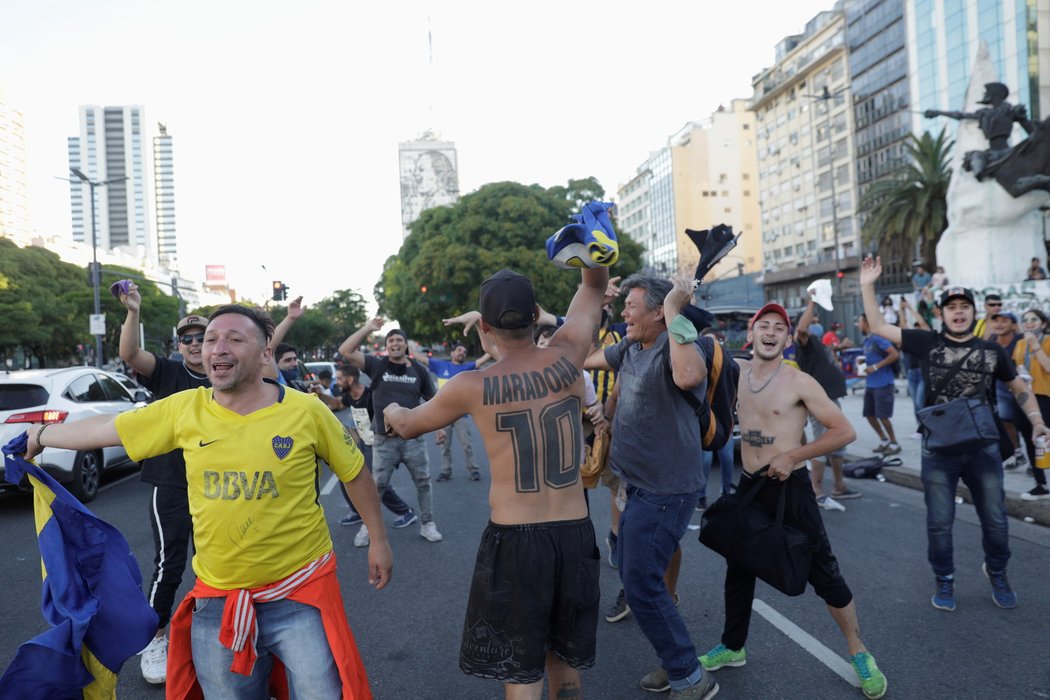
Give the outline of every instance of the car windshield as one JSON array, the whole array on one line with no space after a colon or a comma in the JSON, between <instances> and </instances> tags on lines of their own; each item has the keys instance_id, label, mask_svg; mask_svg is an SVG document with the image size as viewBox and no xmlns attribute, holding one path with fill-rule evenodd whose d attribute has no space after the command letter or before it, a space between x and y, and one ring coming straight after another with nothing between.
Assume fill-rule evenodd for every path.
<instances>
[{"instance_id":1,"label":"car windshield","mask_svg":"<svg viewBox=\"0 0 1050 700\"><path fill-rule=\"evenodd\" d=\"M42 386L31 384L2 384L0 388L0 410L16 410L45 404L49 397L48 391Z\"/></svg>"}]
</instances>

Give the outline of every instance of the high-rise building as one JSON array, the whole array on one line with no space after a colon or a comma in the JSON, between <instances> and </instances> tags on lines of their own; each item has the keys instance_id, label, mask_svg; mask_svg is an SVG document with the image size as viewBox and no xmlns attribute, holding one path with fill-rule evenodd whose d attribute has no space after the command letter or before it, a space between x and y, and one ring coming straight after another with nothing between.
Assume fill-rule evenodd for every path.
<instances>
[{"instance_id":1,"label":"high-rise building","mask_svg":"<svg viewBox=\"0 0 1050 700\"><path fill-rule=\"evenodd\" d=\"M410 233L410 225L416 221L422 211L434 207L454 204L459 197L457 153L453 142L440 140L433 132L427 131L415 140L399 143L399 168L400 174L403 239Z\"/></svg>"},{"instance_id":2,"label":"high-rise building","mask_svg":"<svg viewBox=\"0 0 1050 700\"><path fill-rule=\"evenodd\" d=\"M753 114L745 100L732 100L729 109L722 107L705 119L689 122L669 138L665 147L652 153L626 184L617 189L617 222L622 232L644 246L644 265L663 274L694 270L700 253L685 234L685 229L708 229L723 223L732 226L735 233L742 233L740 245L704 278L710 281L730 273L758 272L762 266Z\"/></svg>"},{"instance_id":3,"label":"high-rise building","mask_svg":"<svg viewBox=\"0 0 1050 700\"><path fill-rule=\"evenodd\" d=\"M790 307L805 304L807 286L816 279L846 275L859 267L859 232L855 222L856 182L854 177L853 114L848 68L844 16L839 2L834 10L819 13L807 24L803 33L786 37L776 46L776 64L754 77L751 106L756 117L764 264L764 285L768 299L778 299Z\"/></svg>"},{"instance_id":4,"label":"high-rise building","mask_svg":"<svg viewBox=\"0 0 1050 700\"><path fill-rule=\"evenodd\" d=\"M868 186L875 181L886 178L909 161L904 144L911 131L911 116L909 110L908 56L905 40L904 0L848 0L845 6L851 88L853 99L858 195L862 197Z\"/></svg>"},{"instance_id":5,"label":"high-rise building","mask_svg":"<svg viewBox=\"0 0 1050 700\"><path fill-rule=\"evenodd\" d=\"M144 110L139 106L81 106L79 113L79 135L68 139L69 167L78 169L94 182L110 181L110 185L95 187L95 206L97 245L105 249L123 249L146 261L156 262L156 245L150 233L146 176L147 170L143 146ZM91 225L85 225L85 218L90 215L90 187L73 179L70 185L73 239L91 244Z\"/></svg>"},{"instance_id":6,"label":"high-rise building","mask_svg":"<svg viewBox=\"0 0 1050 700\"><path fill-rule=\"evenodd\" d=\"M1050 53L1045 47L1040 54L1039 45L1047 46L1050 29L1050 3L1044 0L904 0L906 40L909 47L914 47L909 56L910 99L915 111L912 116L912 128L915 133L940 130L941 124L925 119L922 114L925 109L961 110L980 42L988 44L991 61L998 68L999 80L1010 88L1010 102L1027 106L1029 115L1034 121L1050 116ZM949 133L954 133L954 124L948 123Z\"/></svg>"},{"instance_id":7,"label":"high-rise building","mask_svg":"<svg viewBox=\"0 0 1050 700\"><path fill-rule=\"evenodd\" d=\"M153 180L158 262L170 268L177 269L177 251L174 182L173 150L172 139L163 123L158 123L158 135L153 138Z\"/></svg>"},{"instance_id":8,"label":"high-rise building","mask_svg":"<svg viewBox=\"0 0 1050 700\"><path fill-rule=\"evenodd\" d=\"M30 234L28 218L28 191L26 171L25 142L22 114L0 101L0 237L7 237L22 243L28 242Z\"/></svg>"}]
</instances>

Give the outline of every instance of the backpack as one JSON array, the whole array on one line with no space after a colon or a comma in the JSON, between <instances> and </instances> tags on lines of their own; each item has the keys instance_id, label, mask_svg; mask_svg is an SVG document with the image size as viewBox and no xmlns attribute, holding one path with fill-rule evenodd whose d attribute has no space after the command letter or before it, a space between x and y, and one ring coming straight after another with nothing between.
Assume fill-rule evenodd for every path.
<instances>
[{"instance_id":1,"label":"backpack","mask_svg":"<svg viewBox=\"0 0 1050 700\"><path fill-rule=\"evenodd\" d=\"M722 448L732 436L736 415L737 388L740 370L735 360L725 352L720 343L712 336L699 336L698 341L703 351L707 368L707 385L706 400L702 404L692 392L681 390L682 395L697 415L700 425L702 449L706 451L716 451Z\"/></svg>"},{"instance_id":2,"label":"backpack","mask_svg":"<svg viewBox=\"0 0 1050 700\"><path fill-rule=\"evenodd\" d=\"M888 459L880 456L877 456L858 460L844 464L842 468L844 475L850 478L858 478L876 479L880 481L885 481L885 477L881 473L882 467L893 466L902 466L902 460L896 457Z\"/></svg>"}]
</instances>

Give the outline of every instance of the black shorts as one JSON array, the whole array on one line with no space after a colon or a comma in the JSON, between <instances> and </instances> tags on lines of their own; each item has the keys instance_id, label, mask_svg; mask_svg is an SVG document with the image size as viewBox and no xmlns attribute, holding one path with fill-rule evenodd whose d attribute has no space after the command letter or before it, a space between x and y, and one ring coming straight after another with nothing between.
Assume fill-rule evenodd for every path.
<instances>
[{"instance_id":1,"label":"black shorts","mask_svg":"<svg viewBox=\"0 0 1050 700\"><path fill-rule=\"evenodd\" d=\"M600 558L591 521L584 518L579 520L513 525L498 525L490 522L483 535L477 555L463 631L459 664L462 671L470 675L519 684L535 683L543 678L547 653L551 652L574 669L590 668L594 663L598 614Z\"/></svg>"}]
</instances>

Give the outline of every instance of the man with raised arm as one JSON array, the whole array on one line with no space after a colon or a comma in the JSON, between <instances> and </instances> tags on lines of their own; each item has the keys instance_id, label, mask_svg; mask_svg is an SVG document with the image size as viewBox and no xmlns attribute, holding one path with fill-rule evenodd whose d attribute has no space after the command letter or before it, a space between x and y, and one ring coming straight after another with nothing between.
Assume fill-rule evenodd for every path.
<instances>
[{"instance_id":1,"label":"man with raised arm","mask_svg":"<svg viewBox=\"0 0 1050 700\"><path fill-rule=\"evenodd\" d=\"M627 294L622 314L627 331L622 341L593 353L586 361L585 369L616 369L618 397L613 421L609 463L620 480L618 499L624 501L617 539L617 557L625 602L660 659L661 667L641 678L640 687L655 693L669 690L673 699L706 700L718 692L718 684L700 666L693 641L664 578L669 567L676 570L681 553L678 540L685 534L703 486L701 437L698 417L683 392L691 392L700 404L706 403L707 367L694 325L680 312L692 299L692 277L680 276L672 280L648 275L631 275L619 287Z\"/></svg>"},{"instance_id":2,"label":"man with raised arm","mask_svg":"<svg viewBox=\"0 0 1050 700\"><path fill-rule=\"evenodd\" d=\"M574 296L565 321L545 349L535 346L533 332L538 309L530 279L505 268L485 280L479 292L480 334L484 349L498 361L483 368L454 376L429 402L415 408L389 404L384 411L387 429L406 439L443 427L470 413L483 439L491 472L490 503L491 517L479 548L462 637L459 666L467 674L504 681L506 698L540 698L546 669L550 698L581 698L580 670L594 664L599 595L599 556L579 474L583 452L582 419L585 374L580 370L597 330L608 273L605 267L582 270L583 283Z\"/></svg>"},{"instance_id":3,"label":"man with raised arm","mask_svg":"<svg viewBox=\"0 0 1050 700\"><path fill-rule=\"evenodd\" d=\"M790 338L790 320L782 305L768 302L751 320L747 337L753 348L753 360L736 360L740 365L738 412L742 441L742 475L736 491L746 494L755 484L755 479L765 480L753 501L776 518L780 492L785 491L784 523L810 534L815 547L808 581L822 599L847 640L851 664L857 674L865 698L883 698L888 683L861 639L855 603L831 549L805 465L806 460L824 456L852 442L856 434L848 420L815 378L783 362L783 351ZM724 584L725 620L721 643L699 658L705 669L715 671L726 666L738 667L746 664L745 642L748 634L757 577L729 560ZM804 430L810 414L825 428L813 441L803 444ZM755 476L762 467L769 467L764 476Z\"/></svg>"},{"instance_id":4,"label":"man with raised arm","mask_svg":"<svg viewBox=\"0 0 1050 700\"><path fill-rule=\"evenodd\" d=\"M380 493L387 489L394 471L401 463L405 464L416 486L421 537L433 543L442 541L443 536L437 529L433 516L433 495L426 444L422 434L408 439L388 433L383 422L383 410L390 402L413 407L433 398L435 390L429 371L422 364L408 356L408 340L403 330L396 328L388 331L385 340L386 357L363 354L358 346L372 333L379 331L385 322L383 318L376 317L369 320L344 341L338 351L349 363L369 374L374 416L373 474ZM437 443L442 445L446 434L442 429L436 436Z\"/></svg>"},{"instance_id":5,"label":"man with raised arm","mask_svg":"<svg viewBox=\"0 0 1050 700\"><path fill-rule=\"evenodd\" d=\"M148 602L159 616L159 627L155 637L141 653L140 668L144 679L151 684L165 683L168 641L167 627L185 568L192 532L191 520L187 496L186 471L181 449L142 460L140 478L153 486L149 507L149 516L155 549L154 567L147 595ZM141 296L135 283L128 280L127 293L118 297L127 310L119 341L120 358L133 369L139 382L159 400L181 391L210 386L202 358L203 338L208 319L193 313L178 322L176 332L182 362L161 357L141 347L139 330L140 320Z\"/></svg>"},{"instance_id":6,"label":"man with raised arm","mask_svg":"<svg viewBox=\"0 0 1050 700\"><path fill-rule=\"evenodd\" d=\"M924 435L921 473L927 511L928 558L936 578L935 592L930 601L935 608L947 611L956 610L952 529L955 516L955 492L960 478L969 489L980 522L985 559L981 569L991 582L993 602L1001 608L1015 608L1018 597L1009 584L1006 569L1010 556L1002 461L998 440L988 440L985 446L958 452L928 450L928 435ZM981 398L993 408L997 405L995 380L1005 383L1031 422L1034 436L1050 437L1034 394L1024 379L1018 376L1013 362L1000 344L975 336L976 318L975 298L972 290L962 287L948 287L942 292L939 304L943 325L941 333L918 329L903 329L879 321L880 315L868 313L877 325L871 329L918 358L925 378L925 408L963 397ZM862 263L860 280L865 309L876 308L874 286L882 272L881 259L868 256ZM959 424L957 434L960 439L977 436L972 421L969 426Z\"/></svg>"},{"instance_id":7,"label":"man with raised arm","mask_svg":"<svg viewBox=\"0 0 1050 700\"><path fill-rule=\"evenodd\" d=\"M345 615L331 539L317 495L319 463L322 459L345 484L372 533L367 573L370 584L382 589L389 580L393 561L379 510L377 492L358 448L329 409L311 395L289 390L263 378L264 367L272 366L272 352L267 345L274 322L261 310L230 304L214 311L205 331L202 358L213 388L180 392L131 412L30 428L27 459L39 454L44 446L80 450L123 444L132 460L183 449L195 546L193 565L198 581L172 617L167 686L167 697L258 697L265 693L272 670L278 676L277 658L282 664L293 697L370 697L367 678Z\"/></svg>"}]
</instances>

